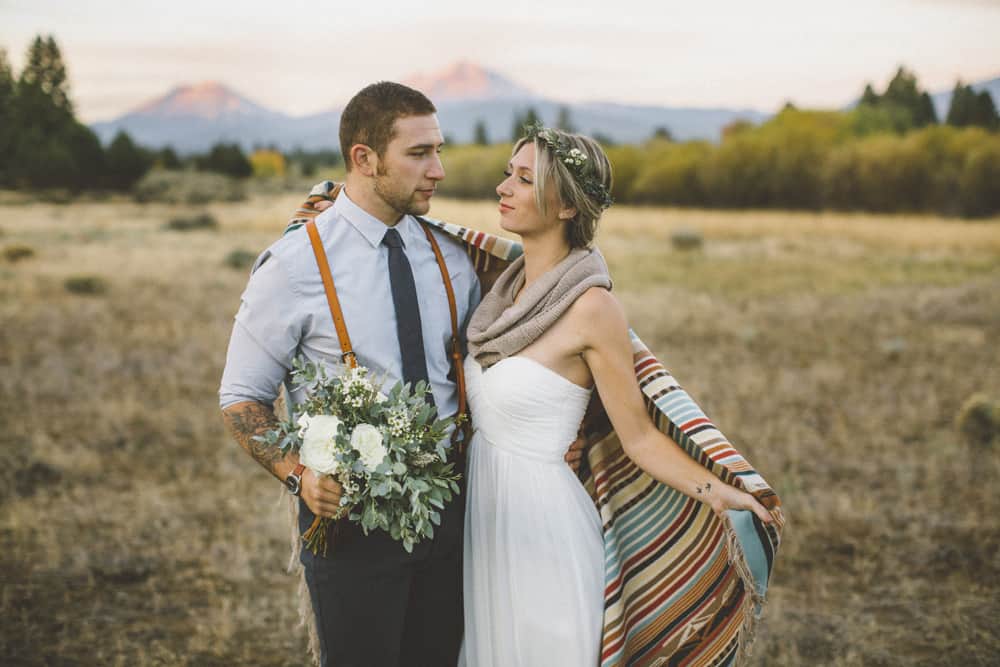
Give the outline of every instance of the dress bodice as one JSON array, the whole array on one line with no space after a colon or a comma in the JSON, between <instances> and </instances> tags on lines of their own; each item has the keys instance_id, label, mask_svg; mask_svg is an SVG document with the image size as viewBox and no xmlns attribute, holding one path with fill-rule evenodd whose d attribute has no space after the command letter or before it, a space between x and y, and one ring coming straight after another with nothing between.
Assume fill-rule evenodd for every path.
<instances>
[{"instance_id":1,"label":"dress bodice","mask_svg":"<svg viewBox=\"0 0 1000 667\"><path fill-rule=\"evenodd\" d=\"M468 397L473 427L483 438L496 447L516 454L539 460L562 462L567 448L575 440L593 390L581 387L538 362L523 356L509 356L485 370L470 355L465 362Z\"/></svg>"}]
</instances>

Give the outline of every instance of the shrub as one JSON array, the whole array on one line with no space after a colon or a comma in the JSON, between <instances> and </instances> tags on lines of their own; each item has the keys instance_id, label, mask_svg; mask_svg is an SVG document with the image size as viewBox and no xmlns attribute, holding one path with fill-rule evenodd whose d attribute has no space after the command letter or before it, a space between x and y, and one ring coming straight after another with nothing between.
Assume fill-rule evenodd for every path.
<instances>
[{"instance_id":1,"label":"shrub","mask_svg":"<svg viewBox=\"0 0 1000 667\"><path fill-rule=\"evenodd\" d=\"M71 293L83 295L99 295L108 292L108 284L104 279L98 276L88 275L68 277L64 282L65 289Z\"/></svg>"},{"instance_id":2,"label":"shrub","mask_svg":"<svg viewBox=\"0 0 1000 667\"><path fill-rule=\"evenodd\" d=\"M704 241L701 231L695 228L685 227L678 227L673 230L671 234L671 243L676 250L686 251L700 249Z\"/></svg>"},{"instance_id":3,"label":"shrub","mask_svg":"<svg viewBox=\"0 0 1000 667\"><path fill-rule=\"evenodd\" d=\"M168 230L179 231L213 230L218 228L218 221L210 214L206 213L202 213L191 217L180 217L174 218L167 222L165 226Z\"/></svg>"},{"instance_id":4,"label":"shrub","mask_svg":"<svg viewBox=\"0 0 1000 667\"><path fill-rule=\"evenodd\" d=\"M15 262L34 257L36 253L33 247L25 245L12 245L6 247L3 253L6 260L11 262Z\"/></svg>"},{"instance_id":5,"label":"shrub","mask_svg":"<svg viewBox=\"0 0 1000 667\"><path fill-rule=\"evenodd\" d=\"M256 259L257 255L249 250L241 249L235 249L226 255L224 260L224 264L229 267L237 270L250 268Z\"/></svg>"},{"instance_id":6,"label":"shrub","mask_svg":"<svg viewBox=\"0 0 1000 667\"><path fill-rule=\"evenodd\" d=\"M990 445L1000 434L1000 402L994 401L984 394L978 393L969 397L959 410L955 420L956 427L967 442L972 445L985 446Z\"/></svg>"},{"instance_id":7,"label":"shrub","mask_svg":"<svg viewBox=\"0 0 1000 667\"><path fill-rule=\"evenodd\" d=\"M154 169L135 185L132 192L135 200L140 203L158 202L172 204L192 204L199 205L215 201L233 202L246 200L246 189L244 183L235 179L219 174L205 172L183 171L171 171Z\"/></svg>"}]
</instances>

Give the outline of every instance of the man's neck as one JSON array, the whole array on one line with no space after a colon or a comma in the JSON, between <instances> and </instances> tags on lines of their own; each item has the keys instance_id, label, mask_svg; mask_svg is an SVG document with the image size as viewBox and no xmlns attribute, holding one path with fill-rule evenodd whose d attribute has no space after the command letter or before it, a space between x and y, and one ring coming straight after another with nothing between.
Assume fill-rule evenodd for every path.
<instances>
[{"instance_id":1,"label":"man's neck","mask_svg":"<svg viewBox=\"0 0 1000 667\"><path fill-rule=\"evenodd\" d=\"M345 191L353 203L366 212L389 227L393 227L402 219L403 214L389 206L374 190L369 182L358 178L354 178L348 173L345 184Z\"/></svg>"}]
</instances>

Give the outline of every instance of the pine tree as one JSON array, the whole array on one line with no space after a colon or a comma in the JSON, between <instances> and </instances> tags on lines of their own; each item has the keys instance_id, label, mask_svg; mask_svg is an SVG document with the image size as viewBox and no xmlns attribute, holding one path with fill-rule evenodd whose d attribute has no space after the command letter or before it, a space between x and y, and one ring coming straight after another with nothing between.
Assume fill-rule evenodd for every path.
<instances>
[{"instance_id":1,"label":"pine tree","mask_svg":"<svg viewBox=\"0 0 1000 667\"><path fill-rule=\"evenodd\" d=\"M974 121L976 125L991 130L995 130L1000 129L1000 115L990 93L986 90L981 90L975 98L975 106Z\"/></svg>"},{"instance_id":2,"label":"pine tree","mask_svg":"<svg viewBox=\"0 0 1000 667\"><path fill-rule=\"evenodd\" d=\"M946 117L946 123L953 126L962 127L969 125L972 120L973 111L972 107L974 95L970 87L958 80L953 90L949 107Z\"/></svg>"},{"instance_id":3,"label":"pine tree","mask_svg":"<svg viewBox=\"0 0 1000 667\"><path fill-rule=\"evenodd\" d=\"M576 129L572 121L569 107L565 106L561 106L558 112L556 127L561 130L571 133L575 133Z\"/></svg>"},{"instance_id":4,"label":"pine tree","mask_svg":"<svg viewBox=\"0 0 1000 667\"><path fill-rule=\"evenodd\" d=\"M0 185L12 185L14 180L14 173L16 166L16 157L13 152L16 121L16 94L15 81L4 50L0 48Z\"/></svg>"},{"instance_id":5,"label":"pine tree","mask_svg":"<svg viewBox=\"0 0 1000 667\"><path fill-rule=\"evenodd\" d=\"M488 136L486 125L484 120L480 119L475 123L474 134L474 143L478 145L489 145L490 143Z\"/></svg>"},{"instance_id":6,"label":"pine tree","mask_svg":"<svg viewBox=\"0 0 1000 667\"><path fill-rule=\"evenodd\" d=\"M879 97L875 92L870 83L867 83L865 87L863 94L860 101L860 105L877 106L879 102Z\"/></svg>"},{"instance_id":7,"label":"pine tree","mask_svg":"<svg viewBox=\"0 0 1000 667\"><path fill-rule=\"evenodd\" d=\"M125 131L119 131L109 146L105 158L107 184L110 188L120 190L128 190L149 171L152 165L151 156L135 145L130 136Z\"/></svg>"},{"instance_id":8,"label":"pine tree","mask_svg":"<svg viewBox=\"0 0 1000 667\"><path fill-rule=\"evenodd\" d=\"M540 122L542 121L533 107L530 107L522 114L515 115L512 131L512 141L515 142L525 135L525 126Z\"/></svg>"}]
</instances>

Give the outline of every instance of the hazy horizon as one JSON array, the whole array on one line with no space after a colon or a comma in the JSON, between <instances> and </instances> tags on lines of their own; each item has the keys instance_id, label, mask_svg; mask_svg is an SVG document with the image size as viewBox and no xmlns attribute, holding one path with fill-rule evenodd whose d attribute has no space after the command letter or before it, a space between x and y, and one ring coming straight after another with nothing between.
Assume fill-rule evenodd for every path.
<instances>
[{"instance_id":1,"label":"hazy horizon","mask_svg":"<svg viewBox=\"0 0 1000 667\"><path fill-rule=\"evenodd\" d=\"M664 106L747 108L770 112L789 101L804 107L840 108L859 95L866 81L882 88L901 64L915 72L922 86L933 91L952 88L956 80L975 81L1000 76L1000 1L890 0L877 6L853 0L835 6L776 0L746 7L719 2L693 3L624 1L602 16L590 16L564 0L539 6L518 0L499 6L472 6L449 0L430 7L395 11L385 5L319 4L290 0L278 8L268 3L214 4L176 0L166 14L159 5L139 2L124 7L105 0L96 0L85 7L62 0L0 0L0 48L5 48L16 73L21 69L27 46L36 34L53 34L64 53L78 115L87 123L114 118L180 85L216 79L263 106L296 116L337 107L368 82L430 73L462 59L484 66L543 96L567 102L601 101Z\"/></svg>"}]
</instances>

